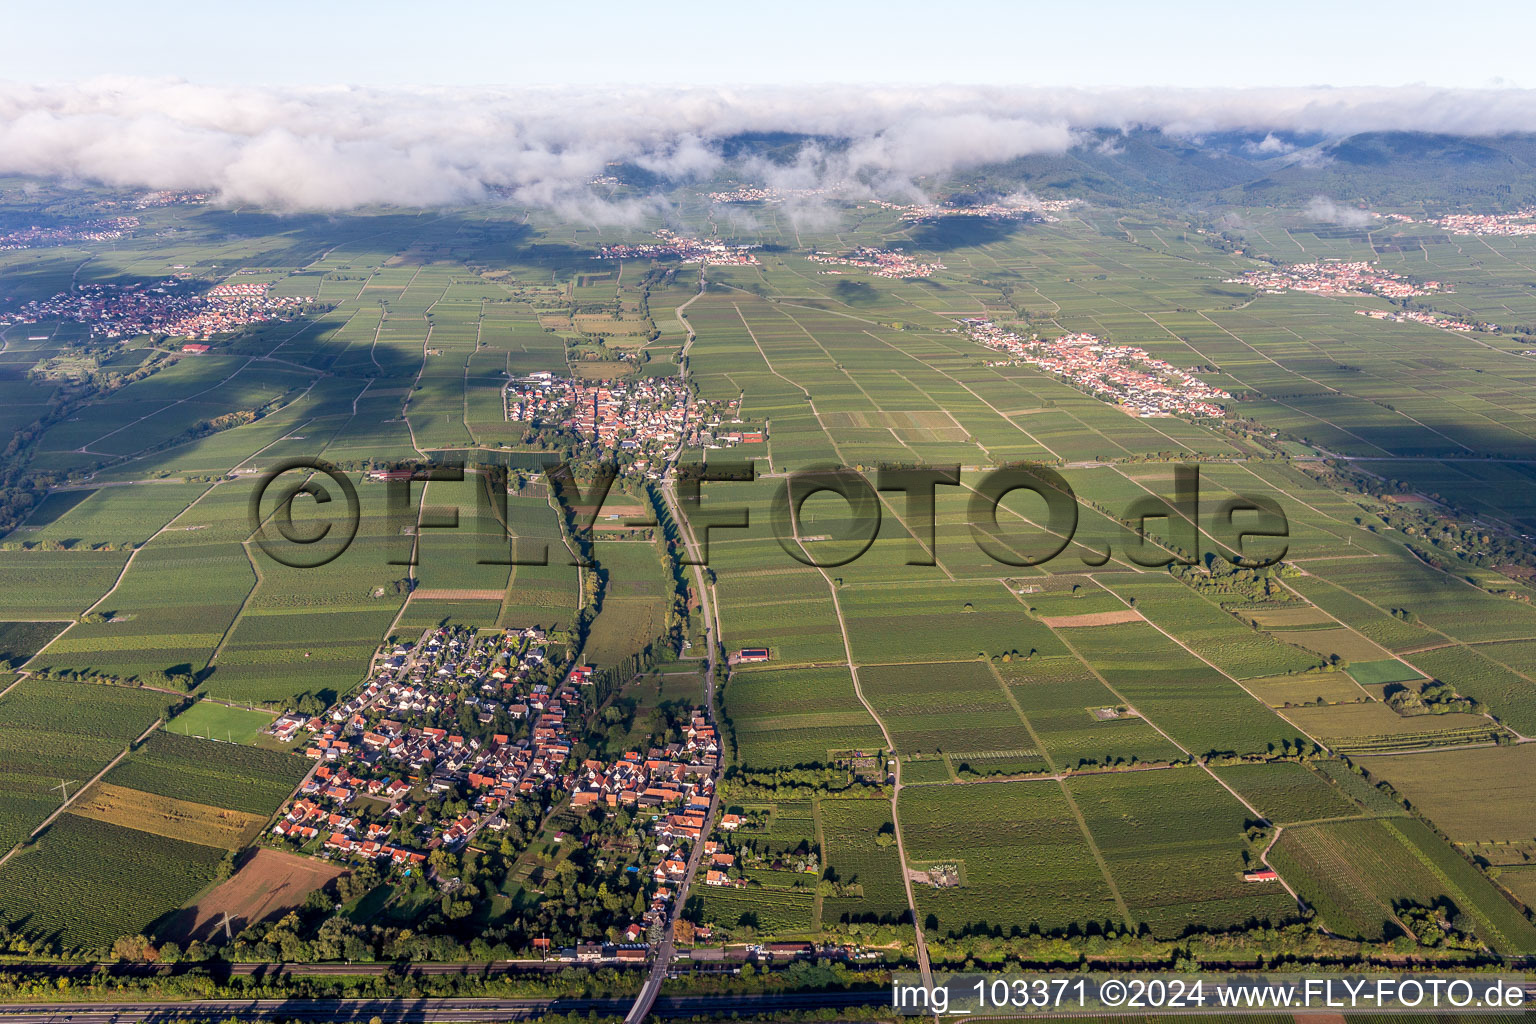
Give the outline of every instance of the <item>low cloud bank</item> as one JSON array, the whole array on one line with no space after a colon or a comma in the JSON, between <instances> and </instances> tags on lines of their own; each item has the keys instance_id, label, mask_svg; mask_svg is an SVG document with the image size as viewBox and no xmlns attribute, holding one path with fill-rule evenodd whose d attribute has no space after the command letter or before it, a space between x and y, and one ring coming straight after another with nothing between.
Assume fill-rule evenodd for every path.
<instances>
[{"instance_id":1,"label":"low cloud bank","mask_svg":"<svg viewBox=\"0 0 1536 1024\"><path fill-rule=\"evenodd\" d=\"M918 197L915 179L1030 155L1060 153L1084 143L1112 156L1119 148L1087 133L1153 127L1185 137L1238 130L1257 134L1251 153L1281 156L1291 149L1275 132L1339 136L1369 130L1411 130L1483 135L1536 130L1536 90L1371 89L1121 90L854 87L587 91L563 89L386 91L348 88L268 89L213 87L163 80L101 79L65 86L0 85L0 172L92 180L115 186L216 191L221 201L289 210L343 210L374 204L426 206L475 202L497 195L598 221L627 222L645 214L646 203L604 203L589 188L615 162L630 163L673 181L706 179L726 165L722 142L742 134L805 133L828 141L806 146L789 166L758 159L747 168L781 188L811 188L851 182L862 192L891 198Z\"/></svg>"}]
</instances>

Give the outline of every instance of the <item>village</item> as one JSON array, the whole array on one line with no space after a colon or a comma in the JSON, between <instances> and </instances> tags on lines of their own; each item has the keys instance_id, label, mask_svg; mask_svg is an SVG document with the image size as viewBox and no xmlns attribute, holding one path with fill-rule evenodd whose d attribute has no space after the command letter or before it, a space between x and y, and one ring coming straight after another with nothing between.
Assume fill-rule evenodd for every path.
<instances>
[{"instance_id":1,"label":"village","mask_svg":"<svg viewBox=\"0 0 1536 1024\"><path fill-rule=\"evenodd\" d=\"M628 867L614 865L614 887L624 875L640 875L644 908L621 930L623 942L614 950L568 950L576 959L644 959L645 938L670 920L674 887L689 877L690 852L708 830L720 753L718 735L701 710L686 709L677 715L676 738L608 760L573 755L591 694L592 670L584 666L557 672L537 628L473 630L461 627L427 630L417 642L401 642L379 656L364 688L318 715L285 714L269 730L280 743L300 743L317 765L271 828L267 842L342 864L368 863L403 877L422 874L447 893L456 888L434 852L460 853L477 843L482 849L516 817L536 829L557 808L643 818L646 839ZM598 842L595 831L583 839L556 832L554 842Z\"/></svg>"},{"instance_id":2,"label":"village","mask_svg":"<svg viewBox=\"0 0 1536 1024\"><path fill-rule=\"evenodd\" d=\"M705 266L759 265L759 261L752 251L756 246L708 242L676 235L667 229L658 229L655 234L659 241L653 243L619 244L601 247L598 257L608 259L676 259L686 263L699 263Z\"/></svg>"},{"instance_id":3,"label":"village","mask_svg":"<svg viewBox=\"0 0 1536 1024\"><path fill-rule=\"evenodd\" d=\"M827 265L848 266L869 269L874 276L895 279L925 278L944 268L943 262L922 263L903 252L861 247L845 257L823 252L815 252L807 257L808 261ZM823 271L827 274L838 274L840 271Z\"/></svg>"},{"instance_id":4,"label":"village","mask_svg":"<svg viewBox=\"0 0 1536 1024\"><path fill-rule=\"evenodd\" d=\"M508 630L477 637L466 630L429 630L418 643L401 643L377 661L369 680L357 694L315 716L285 714L272 723L271 734L284 743L308 736L305 752L318 765L271 833L280 840L368 859L388 858L397 865L419 864L434 848L459 848L483 829L501 827L496 812L511 803L540 794L559 777L572 746L563 728L567 706L580 706L578 689L591 673L577 670L566 684L556 687L543 680L546 657L540 630ZM362 825L354 808L361 797L399 819L405 797L418 787L427 792L446 792L464 782L477 792L472 809L459 817L422 826L403 847L386 841L404 830L378 822ZM527 735L515 744L506 732L466 738L467 726L518 728L525 722Z\"/></svg>"},{"instance_id":5,"label":"village","mask_svg":"<svg viewBox=\"0 0 1536 1024\"><path fill-rule=\"evenodd\" d=\"M198 205L208 202L211 198L211 193L187 190L157 190L146 193L132 204L136 210L160 208L176 205Z\"/></svg>"},{"instance_id":6,"label":"village","mask_svg":"<svg viewBox=\"0 0 1536 1024\"><path fill-rule=\"evenodd\" d=\"M84 242L114 241L123 237L140 223L136 217L117 217L107 219L83 222L75 225L55 227L31 227L0 234L0 251L11 251L43 246L53 246Z\"/></svg>"},{"instance_id":7,"label":"village","mask_svg":"<svg viewBox=\"0 0 1536 1024\"><path fill-rule=\"evenodd\" d=\"M0 326L58 319L87 324L93 337L116 339L152 334L203 341L259 323L292 320L310 301L297 296L267 297L265 285L253 284L220 285L205 294L194 291L185 281L172 277L153 285L86 284L43 300L29 302L10 313L0 314Z\"/></svg>"},{"instance_id":8,"label":"village","mask_svg":"<svg viewBox=\"0 0 1536 1024\"><path fill-rule=\"evenodd\" d=\"M1226 283L1244 284L1271 294L1279 294L1288 291L1328 295L1372 295L1395 299L1421 296L1442 290L1440 282L1431 280L1416 285L1404 276L1378 269L1373 263L1336 260L1325 260L1276 268L1250 271L1238 277L1225 279Z\"/></svg>"},{"instance_id":9,"label":"village","mask_svg":"<svg viewBox=\"0 0 1536 1024\"><path fill-rule=\"evenodd\" d=\"M1510 214L1451 214L1426 221L1454 234L1464 235L1508 236L1513 237L1536 235L1536 207L1527 207ZM1410 222L1412 218L1401 218Z\"/></svg>"},{"instance_id":10,"label":"village","mask_svg":"<svg viewBox=\"0 0 1536 1024\"><path fill-rule=\"evenodd\" d=\"M702 404L673 378L643 378L609 381L590 381L579 378L562 377L543 371L510 380L503 391L507 420L571 431L598 447L634 455L656 455L681 443L716 448L765 441L762 431L723 429L720 413ZM648 460L636 460L636 468L645 469Z\"/></svg>"},{"instance_id":11,"label":"village","mask_svg":"<svg viewBox=\"0 0 1536 1024\"><path fill-rule=\"evenodd\" d=\"M984 318L962 319L963 331L974 340L1011 357L1010 361L1026 363L1059 375L1072 384L1143 417L1173 415L1220 417L1226 411L1221 403L1230 400L1230 394L1212 386L1137 347L1110 344L1089 333L1070 333L1049 341L1021 337Z\"/></svg>"},{"instance_id":12,"label":"village","mask_svg":"<svg viewBox=\"0 0 1536 1024\"><path fill-rule=\"evenodd\" d=\"M1492 333L1500 331L1498 325L1487 322L1458 320L1422 311L1398 311L1357 309L1355 313L1372 319L1396 323L1411 322L1455 332L1477 332Z\"/></svg>"},{"instance_id":13,"label":"village","mask_svg":"<svg viewBox=\"0 0 1536 1024\"><path fill-rule=\"evenodd\" d=\"M794 200L836 196L846 193L847 185L840 183L825 187L815 188L785 188L770 186L743 186L732 190L710 192L706 195L712 202L721 204L744 203L776 203Z\"/></svg>"},{"instance_id":14,"label":"village","mask_svg":"<svg viewBox=\"0 0 1536 1024\"><path fill-rule=\"evenodd\" d=\"M1031 196L1011 196L999 201L982 204L958 204L953 202L914 204L900 204L882 200L871 200L874 206L901 213L901 220L918 222L953 217L974 217L1004 220L1034 220L1045 223L1053 223L1059 220L1054 214L1066 211L1082 204L1082 200L1074 198L1060 199L1041 199Z\"/></svg>"}]
</instances>

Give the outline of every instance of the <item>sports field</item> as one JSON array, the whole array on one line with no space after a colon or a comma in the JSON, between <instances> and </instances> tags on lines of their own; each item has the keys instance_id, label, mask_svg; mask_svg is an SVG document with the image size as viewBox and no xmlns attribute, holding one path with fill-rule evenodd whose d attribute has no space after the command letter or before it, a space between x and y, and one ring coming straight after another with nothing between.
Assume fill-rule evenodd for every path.
<instances>
[{"instance_id":1,"label":"sports field","mask_svg":"<svg viewBox=\"0 0 1536 1024\"><path fill-rule=\"evenodd\" d=\"M270 726L275 716L267 712L233 706L206 699L198 702L165 725L166 731L180 735L249 744L255 742L263 729Z\"/></svg>"}]
</instances>

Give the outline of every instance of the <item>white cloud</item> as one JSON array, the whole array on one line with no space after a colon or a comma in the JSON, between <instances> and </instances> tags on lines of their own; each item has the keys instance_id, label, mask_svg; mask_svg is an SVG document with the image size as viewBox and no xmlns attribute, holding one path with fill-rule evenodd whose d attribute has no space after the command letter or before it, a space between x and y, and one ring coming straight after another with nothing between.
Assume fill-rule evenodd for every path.
<instances>
[{"instance_id":1,"label":"white cloud","mask_svg":"<svg viewBox=\"0 0 1536 1024\"><path fill-rule=\"evenodd\" d=\"M720 140L742 132L792 132L835 138L837 145L809 146L789 167L759 161L756 169L772 184L804 188L843 180L890 198L919 198L918 178L1038 153L1059 153L1084 141L1086 131L1154 127L1190 137L1229 129L1269 133L1255 147L1305 164L1309 149L1290 153L1280 134L1292 132L1335 136L1363 130L1418 130L1480 134L1536 130L1536 91L1432 89L1109 90L931 87L568 90L564 89L390 91L348 88L268 89L211 87L170 80L98 79L69 85L0 84L0 172L95 180L118 186L214 189L225 201L288 209L338 210L379 203L426 205L474 202L495 189L528 204L572 210L598 223L624 223L644 215L644 205L605 203L586 186L613 161L627 161L673 179L706 179L722 166Z\"/></svg>"},{"instance_id":2,"label":"white cloud","mask_svg":"<svg viewBox=\"0 0 1536 1024\"><path fill-rule=\"evenodd\" d=\"M1245 151L1259 156L1284 155L1293 152L1296 148L1293 144L1289 143L1270 132L1261 140L1257 142L1249 141L1243 147Z\"/></svg>"},{"instance_id":3,"label":"white cloud","mask_svg":"<svg viewBox=\"0 0 1536 1024\"><path fill-rule=\"evenodd\" d=\"M1123 135L1108 135L1101 139L1093 148L1096 153L1107 156L1115 156L1124 154Z\"/></svg>"},{"instance_id":4,"label":"white cloud","mask_svg":"<svg viewBox=\"0 0 1536 1024\"><path fill-rule=\"evenodd\" d=\"M1310 220L1350 227L1362 227L1371 223L1376 216L1369 211L1341 205L1324 196L1315 196L1303 211Z\"/></svg>"}]
</instances>

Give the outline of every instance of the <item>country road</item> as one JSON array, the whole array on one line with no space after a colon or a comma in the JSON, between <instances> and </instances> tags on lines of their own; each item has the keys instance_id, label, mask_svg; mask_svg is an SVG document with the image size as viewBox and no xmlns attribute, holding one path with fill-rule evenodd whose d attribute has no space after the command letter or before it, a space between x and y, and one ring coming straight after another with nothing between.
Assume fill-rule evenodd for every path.
<instances>
[{"instance_id":1,"label":"country road","mask_svg":"<svg viewBox=\"0 0 1536 1024\"><path fill-rule=\"evenodd\" d=\"M715 786L702 833L690 852L686 874L676 888L664 926L664 935L654 948L650 973L625 1018L625 1024L638 1024L650 1016L675 955L673 927L684 905L702 859L704 845L719 805L720 764L723 760L723 750L712 775ZM715 682L720 642L712 586L707 583L699 558L697 544L687 518L683 513L675 488L675 468L684 447L687 431L685 426L682 438L663 469L662 493L670 514L676 521L683 547L693 564L694 584L699 596L701 613L704 617L707 654L704 713L714 725ZM694 332L683 316L683 310L703 294L705 285L701 268L699 293L677 307L676 316L688 333L680 359L679 377L686 385L686 354L694 339Z\"/></svg>"}]
</instances>

